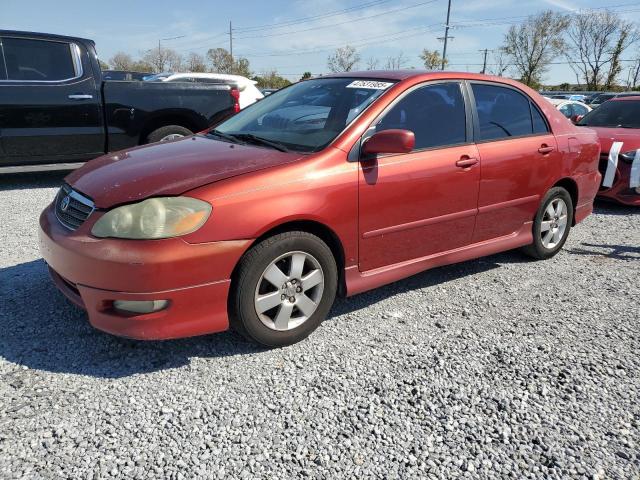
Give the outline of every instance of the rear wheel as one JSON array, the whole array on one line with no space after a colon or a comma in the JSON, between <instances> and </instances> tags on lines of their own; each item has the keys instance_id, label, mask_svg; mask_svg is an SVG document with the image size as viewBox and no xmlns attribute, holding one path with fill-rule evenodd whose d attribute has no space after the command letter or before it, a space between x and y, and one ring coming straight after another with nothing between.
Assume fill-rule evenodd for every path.
<instances>
[{"instance_id":1,"label":"rear wheel","mask_svg":"<svg viewBox=\"0 0 640 480\"><path fill-rule=\"evenodd\" d=\"M242 259L230 296L230 314L232 326L253 341L271 347L290 345L305 338L318 327L325 318L334 300L337 287L337 266L331 250L320 238L306 232L286 232L267 239L254 246Z\"/></svg>"},{"instance_id":2,"label":"rear wheel","mask_svg":"<svg viewBox=\"0 0 640 480\"><path fill-rule=\"evenodd\" d=\"M150 143L161 142L180 138L194 134L192 131L184 127L177 125L169 125L157 129L153 131L148 135L146 139L146 143Z\"/></svg>"},{"instance_id":3,"label":"rear wheel","mask_svg":"<svg viewBox=\"0 0 640 480\"><path fill-rule=\"evenodd\" d=\"M522 249L526 254L534 258L542 260L555 256L567 240L573 220L573 203L570 195L564 188L558 187L554 187L545 195L534 220L533 229L533 243Z\"/></svg>"}]
</instances>

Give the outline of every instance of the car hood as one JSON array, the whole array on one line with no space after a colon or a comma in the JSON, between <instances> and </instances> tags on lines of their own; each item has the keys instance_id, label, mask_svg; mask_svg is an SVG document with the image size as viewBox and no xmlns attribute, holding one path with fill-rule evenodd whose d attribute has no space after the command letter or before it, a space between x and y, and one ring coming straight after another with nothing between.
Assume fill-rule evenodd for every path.
<instances>
[{"instance_id":1,"label":"car hood","mask_svg":"<svg viewBox=\"0 0 640 480\"><path fill-rule=\"evenodd\" d=\"M601 154L608 154L610 150L611 146L614 142L623 142L622 153L640 148L640 129L636 129L609 127L593 127L587 126L587 128L594 130L598 135L601 146Z\"/></svg>"},{"instance_id":2,"label":"car hood","mask_svg":"<svg viewBox=\"0 0 640 480\"><path fill-rule=\"evenodd\" d=\"M254 146L228 143L203 136L195 136L187 138L144 146L103 156L89 162L66 177L66 182L76 190L90 197L98 208L109 208L119 204L129 203L154 196L174 196L204 185L235 176L294 161L302 157L301 153L281 152L273 149Z\"/></svg>"}]
</instances>

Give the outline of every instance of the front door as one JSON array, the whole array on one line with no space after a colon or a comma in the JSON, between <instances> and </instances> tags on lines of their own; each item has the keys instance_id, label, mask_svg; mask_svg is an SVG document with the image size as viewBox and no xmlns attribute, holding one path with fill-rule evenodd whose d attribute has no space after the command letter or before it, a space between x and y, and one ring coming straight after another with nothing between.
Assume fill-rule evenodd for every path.
<instances>
[{"instance_id":1,"label":"front door","mask_svg":"<svg viewBox=\"0 0 640 480\"><path fill-rule=\"evenodd\" d=\"M478 153L468 130L468 114L461 85L458 81L426 84L413 89L388 109L367 134L389 129L403 129L413 131L416 138L415 150L411 153L388 155L361 162L359 177L359 270L366 271L459 248L471 242L476 215L480 173Z\"/></svg>"},{"instance_id":2,"label":"front door","mask_svg":"<svg viewBox=\"0 0 640 480\"><path fill-rule=\"evenodd\" d=\"M69 42L5 36L1 39L3 59L6 66L6 79L0 81L0 142L2 143L0 165L11 165L81 160L94 157L104 152L105 138L100 100L87 53L82 54L81 47Z\"/></svg>"}]
</instances>

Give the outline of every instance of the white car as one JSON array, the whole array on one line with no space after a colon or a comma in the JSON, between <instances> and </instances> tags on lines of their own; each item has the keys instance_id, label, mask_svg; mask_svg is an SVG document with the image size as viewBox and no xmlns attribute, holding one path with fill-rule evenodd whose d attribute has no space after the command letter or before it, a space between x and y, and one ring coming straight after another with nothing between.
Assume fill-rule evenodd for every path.
<instances>
[{"instance_id":1,"label":"white car","mask_svg":"<svg viewBox=\"0 0 640 480\"><path fill-rule=\"evenodd\" d=\"M593 109L582 102L563 99L555 99L546 97L548 101L554 105L565 117L575 123Z\"/></svg>"},{"instance_id":2,"label":"white car","mask_svg":"<svg viewBox=\"0 0 640 480\"><path fill-rule=\"evenodd\" d=\"M248 106L265 97L256 86L257 82L242 76L237 75L210 73L175 73L160 79L164 82L184 82L205 83L232 82L237 84L240 93L239 104L241 110Z\"/></svg>"}]
</instances>

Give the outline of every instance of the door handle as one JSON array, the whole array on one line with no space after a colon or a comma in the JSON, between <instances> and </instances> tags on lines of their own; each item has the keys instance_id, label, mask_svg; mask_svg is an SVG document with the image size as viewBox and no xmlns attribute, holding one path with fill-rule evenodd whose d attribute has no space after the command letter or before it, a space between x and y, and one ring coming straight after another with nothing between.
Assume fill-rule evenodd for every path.
<instances>
[{"instance_id":1,"label":"door handle","mask_svg":"<svg viewBox=\"0 0 640 480\"><path fill-rule=\"evenodd\" d=\"M68 95L68 98L72 100L88 100L93 99L93 95L87 94L72 94Z\"/></svg>"},{"instance_id":2,"label":"door handle","mask_svg":"<svg viewBox=\"0 0 640 480\"><path fill-rule=\"evenodd\" d=\"M548 154L554 151L555 150L554 147L543 144L538 150L539 153L544 154Z\"/></svg>"},{"instance_id":3,"label":"door handle","mask_svg":"<svg viewBox=\"0 0 640 480\"><path fill-rule=\"evenodd\" d=\"M471 167L479 162L480 161L476 158L466 156L462 156L456 163L456 166L462 168L467 168Z\"/></svg>"}]
</instances>

